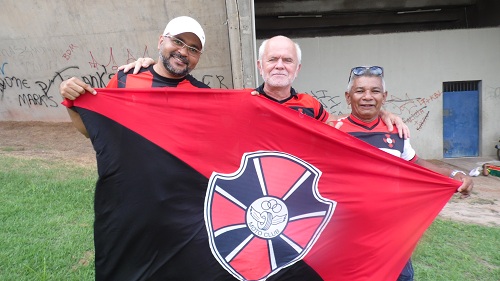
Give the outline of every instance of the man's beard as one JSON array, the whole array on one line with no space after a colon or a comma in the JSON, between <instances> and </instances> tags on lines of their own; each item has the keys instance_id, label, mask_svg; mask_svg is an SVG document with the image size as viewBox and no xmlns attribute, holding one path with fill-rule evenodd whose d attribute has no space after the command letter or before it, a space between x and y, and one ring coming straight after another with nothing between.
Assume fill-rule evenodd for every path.
<instances>
[{"instance_id":1,"label":"man's beard","mask_svg":"<svg viewBox=\"0 0 500 281\"><path fill-rule=\"evenodd\" d=\"M286 79L277 79L271 75L270 74L268 75L263 75L263 79L266 84L273 87L287 87L293 84L294 79L290 79L289 77L286 77Z\"/></svg>"},{"instance_id":2,"label":"man's beard","mask_svg":"<svg viewBox=\"0 0 500 281\"><path fill-rule=\"evenodd\" d=\"M179 54L180 53L173 52L167 57L163 56L160 50L159 54L163 65L173 76L182 77L186 76L191 70L190 68L189 70L189 62L187 58ZM184 69L176 69L170 62L171 57L172 58L176 58L180 60L187 65Z\"/></svg>"}]
</instances>

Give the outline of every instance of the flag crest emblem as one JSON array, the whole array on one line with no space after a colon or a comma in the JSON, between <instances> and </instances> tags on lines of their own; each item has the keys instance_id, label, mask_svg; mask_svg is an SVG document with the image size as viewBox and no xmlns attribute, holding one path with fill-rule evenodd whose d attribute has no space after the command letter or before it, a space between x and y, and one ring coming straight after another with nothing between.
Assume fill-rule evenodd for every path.
<instances>
[{"instance_id":1,"label":"flag crest emblem","mask_svg":"<svg viewBox=\"0 0 500 281\"><path fill-rule=\"evenodd\" d=\"M244 154L239 169L230 175L213 172L209 180L204 208L206 225L212 254L224 268L239 280L264 280L283 268L291 265L303 258L315 243L333 214L337 202L323 198L318 191L318 183L321 173L316 167L290 154L279 152L260 151Z\"/></svg>"}]
</instances>

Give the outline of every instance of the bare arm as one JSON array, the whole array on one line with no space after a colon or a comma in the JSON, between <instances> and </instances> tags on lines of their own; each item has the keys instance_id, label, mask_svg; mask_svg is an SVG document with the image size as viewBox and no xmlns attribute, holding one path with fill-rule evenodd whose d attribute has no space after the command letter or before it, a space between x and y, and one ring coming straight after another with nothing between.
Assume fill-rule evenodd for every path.
<instances>
[{"instance_id":1,"label":"bare arm","mask_svg":"<svg viewBox=\"0 0 500 281\"><path fill-rule=\"evenodd\" d=\"M89 136L85 126L79 114L75 111L69 108L67 108L68 113L75 128L86 137L89 138Z\"/></svg>"},{"instance_id":2,"label":"bare arm","mask_svg":"<svg viewBox=\"0 0 500 281\"><path fill-rule=\"evenodd\" d=\"M69 79L64 81L60 84L60 93L63 98L70 100L74 100L87 91L95 95L96 91L92 87L76 77L73 77ZM73 124L78 131L88 138L89 137L88 133L80 116L77 112L69 108L67 110Z\"/></svg>"},{"instance_id":3,"label":"bare arm","mask_svg":"<svg viewBox=\"0 0 500 281\"><path fill-rule=\"evenodd\" d=\"M468 197L473 188L474 182L473 184L472 178L466 175L459 172L454 174L453 179L463 182L462 183L462 185L456 190L462 194L462 198ZM444 167L440 167L430 162L423 159L419 158L415 163L421 166L429 169L439 173L445 176L450 176L453 171L453 170Z\"/></svg>"}]
</instances>

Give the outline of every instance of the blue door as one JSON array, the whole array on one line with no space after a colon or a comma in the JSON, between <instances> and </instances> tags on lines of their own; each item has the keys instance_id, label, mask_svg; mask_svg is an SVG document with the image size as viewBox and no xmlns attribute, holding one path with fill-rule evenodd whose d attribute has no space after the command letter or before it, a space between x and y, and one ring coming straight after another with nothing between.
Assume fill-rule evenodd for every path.
<instances>
[{"instance_id":1,"label":"blue door","mask_svg":"<svg viewBox=\"0 0 500 281\"><path fill-rule=\"evenodd\" d=\"M455 92L443 92L443 154L444 158L468 157L474 157L479 155L479 91L459 91Z\"/></svg>"}]
</instances>

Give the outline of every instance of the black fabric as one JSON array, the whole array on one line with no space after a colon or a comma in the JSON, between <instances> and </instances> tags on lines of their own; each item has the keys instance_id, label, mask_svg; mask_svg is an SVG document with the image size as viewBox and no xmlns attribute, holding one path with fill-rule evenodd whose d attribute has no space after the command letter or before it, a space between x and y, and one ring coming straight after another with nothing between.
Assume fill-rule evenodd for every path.
<instances>
[{"instance_id":1,"label":"black fabric","mask_svg":"<svg viewBox=\"0 0 500 281\"><path fill-rule=\"evenodd\" d=\"M96 280L206 280L199 275L210 276L217 280L235 280L232 276L224 270L212 256L207 240L207 234L204 224L203 212L204 196L208 180L178 159L135 133L100 115L83 109L77 109L85 123L96 152L99 178L96 185L95 198L95 216L94 231L96 254ZM155 157L142 157L148 154ZM139 149L129 149L132 146Z\"/></svg>"},{"instance_id":2,"label":"black fabric","mask_svg":"<svg viewBox=\"0 0 500 281\"><path fill-rule=\"evenodd\" d=\"M287 268L283 269L275 275L268 278L267 281L324 281L308 264L301 260L293 265Z\"/></svg>"}]
</instances>

